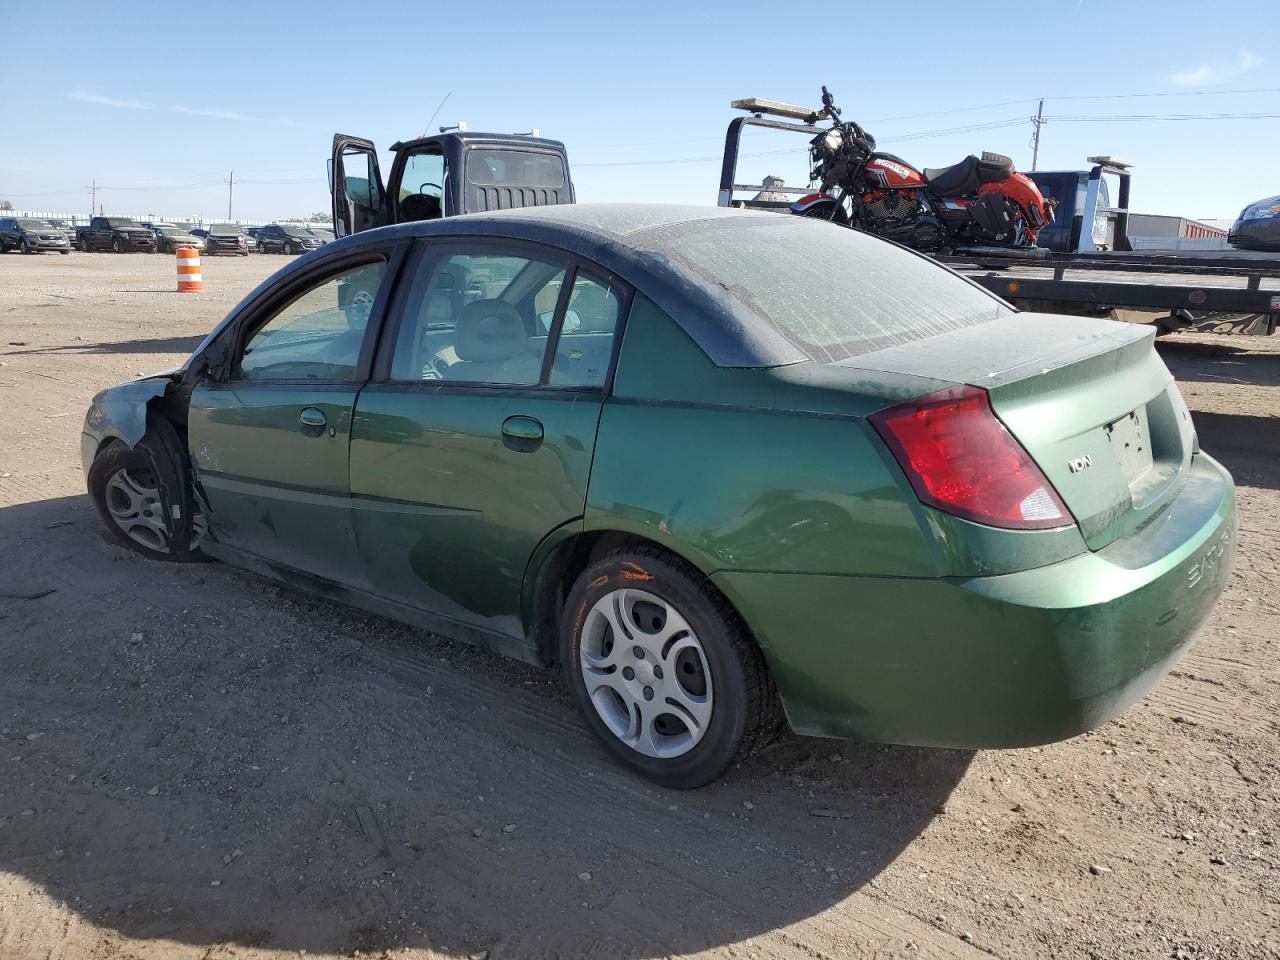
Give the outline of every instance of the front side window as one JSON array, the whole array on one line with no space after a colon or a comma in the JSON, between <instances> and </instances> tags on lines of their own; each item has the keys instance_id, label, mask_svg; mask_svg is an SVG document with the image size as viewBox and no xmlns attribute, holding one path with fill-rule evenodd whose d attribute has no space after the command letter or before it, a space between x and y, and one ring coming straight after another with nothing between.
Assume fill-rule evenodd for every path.
<instances>
[{"instance_id":1,"label":"front side window","mask_svg":"<svg viewBox=\"0 0 1280 960\"><path fill-rule=\"evenodd\" d=\"M238 365L237 378L252 381L275 380L349 380L355 377L367 325L387 268L386 261L380 261L348 269L313 286L276 311L248 337Z\"/></svg>"},{"instance_id":2,"label":"front side window","mask_svg":"<svg viewBox=\"0 0 1280 960\"><path fill-rule=\"evenodd\" d=\"M350 201L366 209L375 209L381 204L381 198L378 188L379 177L377 172L376 157L370 152L357 148L343 151L341 158L343 174L343 192Z\"/></svg>"},{"instance_id":3,"label":"front side window","mask_svg":"<svg viewBox=\"0 0 1280 960\"><path fill-rule=\"evenodd\" d=\"M435 219L443 216L443 188L445 173L445 159L440 153L416 153L407 158L401 178L398 201L400 221L415 221Z\"/></svg>"}]
</instances>

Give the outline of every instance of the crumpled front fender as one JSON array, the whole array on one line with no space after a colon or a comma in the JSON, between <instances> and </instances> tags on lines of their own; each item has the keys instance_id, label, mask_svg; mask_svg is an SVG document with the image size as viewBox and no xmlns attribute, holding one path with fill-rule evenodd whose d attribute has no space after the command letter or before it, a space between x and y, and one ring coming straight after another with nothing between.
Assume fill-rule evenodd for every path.
<instances>
[{"instance_id":1,"label":"crumpled front fender","mask_svg":"<svg viewBox=\"0 0 1280 960\"><path fill-rule=\"evenodd\" d=\"M106 389L94 397L87 411L82 429L82 467L86 476L98 449L102 443L111 438L118 439L132 448L142 439L147 427L147 406L153 400L162 396L173 383L177 372L171 371Z\"/></svg>"}]
</instances>

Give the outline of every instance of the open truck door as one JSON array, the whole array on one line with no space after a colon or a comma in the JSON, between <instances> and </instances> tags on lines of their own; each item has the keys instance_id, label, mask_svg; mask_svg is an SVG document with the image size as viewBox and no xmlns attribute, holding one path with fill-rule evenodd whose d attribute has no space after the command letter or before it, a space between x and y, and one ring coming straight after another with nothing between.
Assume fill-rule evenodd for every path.
<instances>
[{"instance_id":1,"label":"open truck door","mask_svg":"<svg viewBox=\"0 0 1280 960\"><path fill-rule=\"evenodd\" d=\"M391 223L389 209L379 168L375 146L371 141L337 133L333 141L332 154L329 164L329 176L335 237L342 237Z\"/></svg>"}]
</instances>

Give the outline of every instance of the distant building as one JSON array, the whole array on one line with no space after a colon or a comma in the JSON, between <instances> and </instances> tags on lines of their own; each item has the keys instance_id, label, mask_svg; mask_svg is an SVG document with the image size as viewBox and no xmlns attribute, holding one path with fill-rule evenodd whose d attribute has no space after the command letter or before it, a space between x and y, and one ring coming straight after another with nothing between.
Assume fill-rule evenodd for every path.
<instances>
[{"instance_id":1,"label":"distant building","mask_svg":"<svg viewBox=\"0 0 1280 960\"><path fill-rule=\"evenodd\" d=\"M1227 230L1208 222L1172 215L1139 214L1130 212L1128 219L1128 237L1134 249L1199 249L1204 250L1227 249Z\"/></svg>"}]
</instances>

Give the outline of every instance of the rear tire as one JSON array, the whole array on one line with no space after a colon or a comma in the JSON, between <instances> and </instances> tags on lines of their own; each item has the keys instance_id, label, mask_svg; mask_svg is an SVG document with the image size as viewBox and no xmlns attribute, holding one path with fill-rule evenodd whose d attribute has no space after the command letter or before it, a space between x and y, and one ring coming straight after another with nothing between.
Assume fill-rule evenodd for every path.
<instances>
[{"instance_id":1,"label":"rear tire","mask_svg":"<svg viewBox=\"0 0 1280 960\"><path fill-rule=\"evenodd\" d=\"M562 616L560 658L570 690L584 721L609 752L636 772L663 786L685 789L701 786L719 777L732 763L748 755L772 720L775 692L760 651L733 607L694 569L659 549L639 546L610 553L583 572L571 590Z\"/></svg>"}]
</instances>

